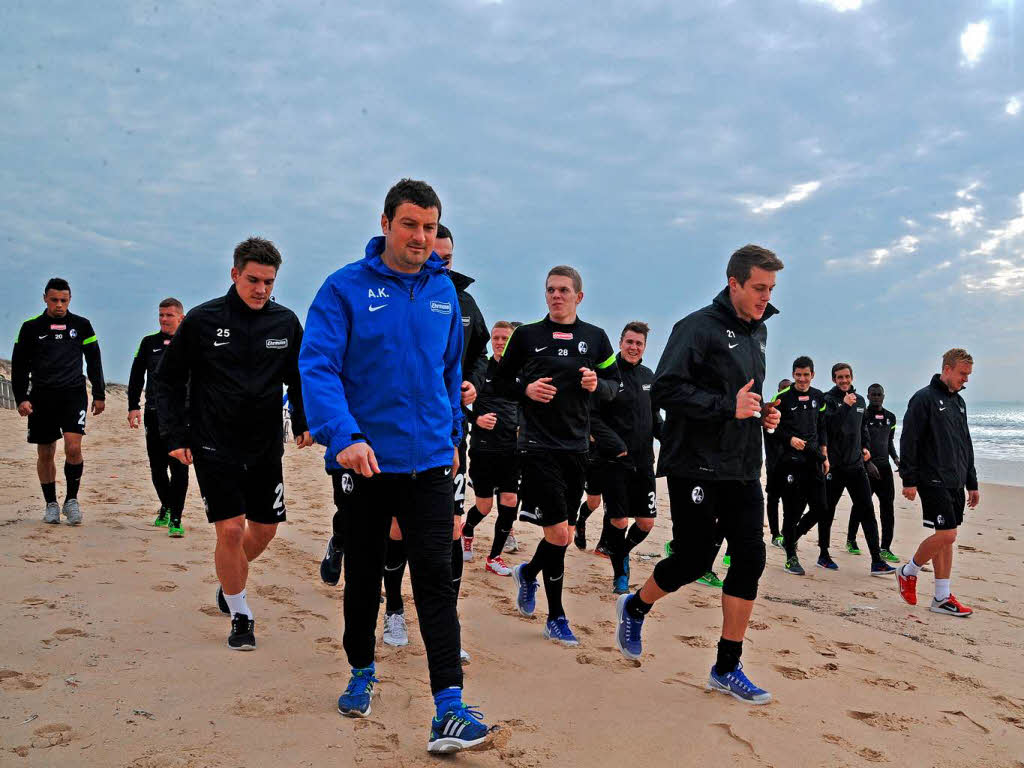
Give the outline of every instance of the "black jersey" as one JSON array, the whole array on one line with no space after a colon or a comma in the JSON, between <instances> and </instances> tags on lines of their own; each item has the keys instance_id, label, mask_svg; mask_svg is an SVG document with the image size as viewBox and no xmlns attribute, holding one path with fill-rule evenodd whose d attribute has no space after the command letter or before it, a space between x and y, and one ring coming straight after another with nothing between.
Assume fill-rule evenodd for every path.
<instances>
[{"instance_id":1,"label":"black jersey","mask_svg":"<svg viewBox=\"0 0 1024 768\"><path fill-rule=\"evenodd\" d=\"M793 385L777 393L774 399L779 401L777 408L780 414L780 422L773 435L768 436L769 442L774 442L778 447L779 452L777 461L796 463L817 463L820 447L828 445L825 418L825 401L824 394L812 386L805 392L801 392ZM807 443L805 450L797 451L789 442L793 436Z\"/></svg>"},{"instance_id":2,"label":"black jersey","mask_svg":"<svg viewBox=\"0 0 1024 768\"><path fill-rule=\"evenodd\" d=\"M496 387L495 379L498 362L492 357L488 361L484 374L484 378L469 420L473 424L469 447L475 452L505 452L514 451L516 447L519 422L519 400L509 398L499 393ZM476 420L480 415L495 413L496 423L493 429L484 429L476 425Z\"/></svg>"},{"instance_id":3,"label":"black jersey","mask_svg":"<svg viewBox=\"0 0 1024 768\"><path fill-rule=\"evenodd\" d=\"M31 392L39 391L48 392L76 389L84 386L83 357L86 364L94 400L105 400L105 385L97 336L89 320L83 317L69 312L63 317L52 317L45 312L24 322L15 341L12 357L12 390L17 403L31 399Z\"/></svg>"},{"instance_id":4,"label":"black jersey","mask_svg":"<svg viewBox=\"0 0 1024 768\"><path fill-rule=\"evenodd\" d=\"M596 395L606 400L613 398L618 390L620 379L614 351L606 334L602 329L578 319L570 324L557 324L547 316L541 320L518 327L510 337L501 360L495 372L500 391L509 396L519 396L523 406L523 423L519 432L518 447L522 450L544 450L587 453L590 436L590 394L581 385L583 367L595 370L599 379ZM549 377L557 392L548 404L535 401L525 395L526 386L539 379Z\"/></svg>"},{"instance_id":5,"label":"black jersey","mask_svg":"<svg viewBox=\"0 0 1024 768\"><path fill-rule=\"evenodd\" d=\"M864 419L865 427L868 434L868 449L871 455L871 461L879 466L888 465L890 456L899 466L899 456L896 451L894 439L897 421L894 413L884 408L876 409L868 404Z\"/></svg>"},{"instance_id":6,"label":"black jersey","mask_svg":"<svg viewBox=\"0 0 1024 768\"><path fill-rule=\"evenodd\" d=\"M972 441L969 430L965 401L959 393L951 393L936 373L929 385L920 390L910 399L904 419L900 447L901 458L899 471L905 487L934 486L956 489L978 490L978 482Z\"/></svg>"},{"instance_id":7,"label":"black jersey","mask_svg":"<svg viewBox=\"0 0 1024 768\"><path fill-rule=\"evenodd\" d=\"M836 385L825 395L826 409L825 413L828 439L830 465L836 469L850 469L863 466L863 457L862 450L868 446L868 437L864 422L866 402L852 387L845 393ZM853 406L845 404L845 395L853 393L857 399Z\"/></svg>"},{"instance_id":8,"label":"black jersey","mask_svg":"<svg viewBox=\"0 0 1024 768\"><path fill-rule=\"evenodd\" d=\"M155 388L155 375L163 355L173 336L159 331L142 338L132 363L127 392L129 411L140 410L140 400L145 384L145 410L155 414L157 407Z\"/></svg>"},{"instance_id":9,"label":"black jersey","mask_svg":"<svg viewBox=\"0 0 1024 768\"><path fill-rule=\"evenodd\" d=\"M595 437L598 455L607 459L619 457L623 453L627 454L620 460L635 468L654 468L653 440L661 435L662 418L659 411L653 407L650 393L654 377L653 372L641 363L631 364L619 354L616 359L621 378L618 394L611 400L597 400L592 411L592 432ZM607 426L607 430L600 429L601 425Z\"/></svg>"}]
</instances>

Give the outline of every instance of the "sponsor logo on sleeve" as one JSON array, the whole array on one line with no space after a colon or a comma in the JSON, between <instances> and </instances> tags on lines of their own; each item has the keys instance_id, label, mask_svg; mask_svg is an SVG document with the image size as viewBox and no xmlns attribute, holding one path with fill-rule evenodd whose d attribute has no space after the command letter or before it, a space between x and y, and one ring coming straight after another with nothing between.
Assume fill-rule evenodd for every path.
<instances>
[{"instance_id":1,"label":"sponsor logo on sleeve","mask_svg":"<svg viewBox=\"0 0 1024 768\"><path fill-rule=\"evenodd\" d=\"M431 311L439 314L450 315L452 310L450 302L435 301L431 301L430 306Z\"/></svg>"},{"instance_id":2,"label":"sponsor logo on sleeve","mask_svg":"<svg viewBox=\"0 0 1024 768\"><path fill-rule=\"evenodd\" d=\"M284 338L280 339L266 339L266 348L271 349L282 349L288 347L288 339Z\"/></svg>"}]
</instances>

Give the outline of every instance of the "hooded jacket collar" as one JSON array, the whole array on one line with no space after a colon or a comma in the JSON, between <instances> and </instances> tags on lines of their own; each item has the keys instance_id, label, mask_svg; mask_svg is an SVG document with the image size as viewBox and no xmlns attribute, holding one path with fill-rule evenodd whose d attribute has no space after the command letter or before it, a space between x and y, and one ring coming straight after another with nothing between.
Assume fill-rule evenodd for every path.
<instances>
[{"instance_id":1,"label":"hooded jacket collar","mask_svg":"<svg viewBox=\"0 0 1024 768\"><path fill-rule=\"evenodd\" d=\"M265 311L273 299L269 299L259 310L254 310L239 296L235 285L233 283L228 290L226 295L229 306L239 311L253 313Z\"/></svg>"},{"instance_id":2,"label":"hooded jacket collar","mask_svg":"<svg viewBox=\"0 0 1024 768\"><path fill-rule=\"evenodd\" d=\"M780 311L769 302L766 307L764 314L760 320L746 321L739 317L731 301L728 285L714 298L712 304L719 312L723 314L731 320L735 320L744 324L751 329L756 328L759 324L763 324L767 319L774 315Z\"/></svg>"},{"instance_id":3,"label":"hooded jacket collar","mask_svg":"<svg viewBox=\"0 0 1024 768\"><path fill-rule=\"evenodd\" d=\"M962 387L958 392L951 392L947 386L942 380L940 374L937 373L933 375L930 385L938 390L944 397L952 397L960 394L967 386Z\"/></svg>"},{"instance_id":4,"label":"hooded jacket collar","mask_svg":"<svg viewBox=\"0 0 1024 768\"><path fill-rule=\"evenodd\" d=\"M454 270L448 270L448 275L458 292L464 291L476 280Z\"/></svg>"},{"instance_id":5,"label":"hooded jacket collar","mask_svg":"<svg viewBox=\"0 0 1024 768\"><path fill-rule=\"evenodd\" d=\"M382 255L385 245L385 239L382 235L370 239L366 246L363 262L371 269L381 274L388 275L400 275L404 274L391 269L383 262ZM431 275L445 273L444 262L433 252L429 257L422 267L419 273L405 273L409 278L424 274Z\"/></svg>"}]
</instances>

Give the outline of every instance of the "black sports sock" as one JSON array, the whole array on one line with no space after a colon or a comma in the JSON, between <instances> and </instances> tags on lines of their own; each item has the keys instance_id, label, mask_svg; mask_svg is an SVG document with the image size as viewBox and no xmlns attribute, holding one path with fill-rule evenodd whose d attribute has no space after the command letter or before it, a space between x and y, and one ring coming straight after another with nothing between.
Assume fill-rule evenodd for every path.
<instances>
[{"instance_id":1,"label":"black sports sock","mask_svg":"<svg viewBox=\"0 0 1024 768\"><path fill-rule=\"evenodd\" d=\"M733 641L721 638L718 644L718 651L715 666L715 671L720 675L729 673L735 670L739 662L742 652L742 641Z\"/></svg>"},{"instance_id":2,"label":"black sports sock","mask_svg":"<svg viewBox=\"0 0 1024 768\"><path fill-rule=\"evenodd\" d=\"M64 472L66 479L67 487L65 500L77 499L77 497L83 472L84 463L72 464L69 462L65 462L64 467Z\"/></svg>"},{"instance_id":3,"label":"black sports sock","mask_svg":"<svg viewBox=\"0 0 1024 768\"><path fill-rule=\"evenodd\" d=\"M546 565L543 572L544 587L548 603L548 619L552 620L565 615L564 609L562 605L562 594L564 575L564 562L567 546L559 546L551 544Z\"/></svg>"},{"instance_id":4,"label":"black sports sock","mask_svg":"<svg viewBox=\"0 0 1024 768\"><path fill-rule=\"evenodd\" d=\"M642 600L640 596L640 589L634 595L632 599L628 600L625 607L626 612L632 617L637 620L643 620L653 607L653 603L648 603Z\"/></svg>"},{"instance_id":5,"label":"black sports sock","mask_svg":"<svg viewBox=\"0 0 1024 768\"><path fill-rule=\"evenodd\" d=\"M463 537L469 538L473 538L475 534L475 528L483 519L485 515L479 511L478 507L474 504L467 514L462 533Z\"/></svg>"},{"instance_id":6,"label":"black sports sock","mask_svg":"<svg viewBox=\"0 0 1024 768\"><path fill-rule=\"evenodd\" d=\"M459 596L464 566L462 542L461 538L452 541L451 550L451 561L452 581L455 591L456 601Z\"/></svg>"},{"instance_id":7,"label":"black sports sock","mask_svg":"<svg viewBox=\"0 0 1024 768\"><path fill-rule=\"evenodd\" d=\"M626 535L625 546L625 554L629 553L637 546L645 540L650 532L640 529L635 522L629 529Z\"/></svg>"},{"instance_id":8,"label":"black sports sock","mask_svg":"<svg viewBox=\"0 0 1024 768\"><path fill-rule=\"evenodd\" d=\"M602 531L597 547L608 548L608 539L610 531L614 529L610 522L610 518L606 515L604 517Z\"/></svg>"},{"instance_id":9,"label":"black sports sock","mask_svg":"<svg viewBox=\"0 0 1024 768\"><path fill-rule=\"evenodd\" d=\"M50 483L41 483L41 487L45 502L48 503L56 503L57 500L56 495L56 485L54 481Z\"/></svg>"},{"instance_id":10,"label":"black sports sock","mask_svg":"<svg viewBox=\"0 0 1024 768\"><path fill-rule=\"evenodd\" d=\"M626 552L626 529L614 526L610 526L608 535L606 541L613 570L613 576L618 577L624 575L624 559Z\"/></svg>"},{"instance_id":11,"label":"black sports sock","mask_svg":"<svg viewBox=\"0 0 1024 768\"><path fill-rule=\"evenodd\" d=\"M495 523L494 535L489 558L493 559L500 555L511 531L515 520L516 510L516 506L507 506L498 504L498 517Z\"/></svg>"},{"instance_id":12,"label":"black sports sock","mask_svg":"<svg viewBox=\"0 0 1024 768\"><path fill-rule=\"evenodd\" d=\"M404 606L401 591L406 565L406 552L404 540L395 540L389 538L385 562L384 577L384 582L386 597L386 613L404 613Z\"/></svg>"},{"instance_id":13,"label":"black sports sock","mask_svg":"<svg viewBox=\"0 0 1024 768\"><path fill-rule=\"evenodd\" d=\"M543 538L539 543L532 559L523 566L521 573L524 578L529 581L536 580L540 574L547 566L549 553L557 547Z\"/></svg>"},{"instance_id":14,"label":"black sports sock","mask_svg":"<svg viewBox=\"0 0 1024 768\"><path fill-rule=\"evenodd\" d=\"M578 513L578 518L579 522L585 523L591 514L593 510L591 510L587 504L585 499L581 504Z\"/></svg>"}]
</instances>

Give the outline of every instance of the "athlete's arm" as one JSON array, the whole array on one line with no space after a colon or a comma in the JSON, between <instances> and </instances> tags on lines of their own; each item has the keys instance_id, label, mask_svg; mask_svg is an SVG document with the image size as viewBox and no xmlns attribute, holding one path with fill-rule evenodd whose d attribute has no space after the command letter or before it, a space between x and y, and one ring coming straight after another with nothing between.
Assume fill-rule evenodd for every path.
<instances>
[{"instance_id":1,"label":"athlete's arm","mask_svg":"<svg viewBox=\"0 0 1024 768\"><path fill-rule=\"evenodd\" d=\"M595 370L598 378L596 390L594 390L600 399L607 401L612 400L618 393L621 380L621 375L618 368L615 353L606 334L602 331L596 359L602 362L597 363Z\"/></svg>"},{"instance_id":2,"label":"athlete's arm","mask_svg":"<svg viewBox=\"0 0 1024 768\"><path fill-rule=\"evenodd\" d=\"M464 371L464 378L472 384L478 394L483 388L485 381L488 362L487 347L489 336L488 328L478 307L473 317L473 324L471 334L471 339L467 340L467 344L473 344L467 349L466 366L468 370Z\"/></svg>"},{"instance_id":3,"label":"athlete's arm","mask_svg":"<svg viewBox=\"0 0 1024 768\"><path fill-rule=\"evenodd\" d=\"M195 332L194 325L198 323L194 315L186 315L170 343L165 349L155 376L154 389L161 435L167 441L169 453L183 463L191 464L191 456L185 457L189 446L186 412L186 406L189 378L192 372L192 348L195 343L193 336Z\"/></svg>"},{"instance_id":4,"label":"athlete's arm","mask_svg":"<svg viewBox=\"0 0 1024 768\"><path fill-rule=\"evenodd\" d=\"M701 387L700 369L702 365L703 342L693 322L680 321L673 329L657 367L651 393L653 403L668 414L676 413L688 419L704 421L723 421L735 417L736 403L734 394L722 394L711 392Z\"/></svg>"},{"instance_id":5,"label":"athlete's arm","mask_svg":"<svg viewBox=\"0 0 1024 768\"><path fill-rule=\"evenodd\" d=\"M652 400L652 414L653 436L656 440L661 441L662 432L664 424L664 420L661 414L661 410L659 408L655 407Z\"/></svg>"},{"instance_id":6,"label":"athlete's arm","mask_svg":"<svg viewBox=\"0 0 1024 768\"><path fill-rule=\"evenodd\" d=\"M590 433L594 440L599 455L605 458L617 457L628 453L628 447L622 439L606 422L601 413L604 402L598 399L596 395L590 397L591 404L590 413Z\"/></svg>"},{"instance_id":7,"label":"athlete's arm","mask_svg":"<svg viewBox=\"0 0 1024 768\"><path fill-rule=\"evenodd\" d=\"M138 428L141 421L140 402L146 374L148 353L145 347L145 337L140 343L132 363L127 391L128 403L128 425L133 428Z\"/></svg>"},{"instance_id":8,"label":"athlete's arm","mask_svg":"<svg viewBox=\"0 0 1024 768\"><path fill-rule=\"evenodd\" d=\"M462 371L463 327L461 312L452 287L452 305L454 309L452 313L447 346L444 357L444 378L452 409L452 429L451 433L453 446L457 447L461 440L463 423L462 404L462 389L463 375ZM453 475L457 470L457 450L455 463L453 470Z\"/></svg>"},{"instance_id":9,"label":"athlete's arm","mask_svg":"<svg viewBox=\"0 0 1024 768\"><path fill-rule=\"evenodd\" d=\"M895 436L896 424L894 423L889 432L888 437L888 454L894 461L896 466L899 467L900 463L900 458L895 447Z\"/></svg>"},{"instance_id":10,"label":"athlete's arm","mask_svg":"<svg viewBox=\"0 0 1024 768\"><path fill-rule=\"evenodd\" d=\"M966 483L966 488L969 494L969 505L972 509L977 505L980 498L978 488L978 483L973 446L973 442L970 436L969 427L966 423L966 412L965 415L965 428L967 432L968 464Z\"/></svg>"},{"instance_id":11,"label":"athlete's arm","mask_svg":"<svg viewBox=\"0 0 1024 768\"><path fill-rule=\"evenodd\" d=\"M288 349L288 359L286 364L284 381L288 389L289 406L291 410L292 430L297 447L302 448L312 444L303 403L301 379L298 364L299 351L302 345L303 329L296 317Z\"/></svg>"},{"instance_id":12,"label":"athlete's arm","mask_svg":"<svg viewBox=\"0 0 1024 768\"><path fill-rule=\"evenodd\" d=\"M521 327L514 330L509 338L502 356L495 370L493 383L495 391L498 395L519 402L529 396L528 391L530 382L523 382L517 377L525 361L524 334L520 332Z\"/></svg>"},{"instance_id":13,"label":"athlete's arm","mask_svg":"<svg viewBox=\"0 0 1024 768\"><path fill-rule=\"evenodd\" d=\"M96 334L90 322L86 321L83 331L82 349L85 358L88 378L92 386L93 405L92 411L95 416L103 412L105 405L105 384L102 367L101 356Z\"/></svg>"},{"instance_id":14,"label":"athlete's arm","mask_svg":"<svg viewBox=\"0 0 1024 768\"><path fill-rule=\"evenodd\" d=\"M34 354L35 335L29 325L29 321L25 321L22 325L15 340L11 360L11 381L13 394L20 415L27 416L32 412L31 404L28 400L28 392L31 370Z\"/></svg>"},{"instance_id":15,"label":"athlete's arm","mask_svg":"<svg viewBox=\"0 0 1024 768\"><path fill-rule=\"evenodd\" d=\"M919 449L920 443L927 433L927 403L926 398L916 394L910 401L904 418L900 444L901 461L899 467L899 471L904 487L904 494L908 499L913 500L913 496L907 496L907 489L916 489L919 483Z\"/></svg>"}]
</instances>

